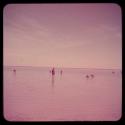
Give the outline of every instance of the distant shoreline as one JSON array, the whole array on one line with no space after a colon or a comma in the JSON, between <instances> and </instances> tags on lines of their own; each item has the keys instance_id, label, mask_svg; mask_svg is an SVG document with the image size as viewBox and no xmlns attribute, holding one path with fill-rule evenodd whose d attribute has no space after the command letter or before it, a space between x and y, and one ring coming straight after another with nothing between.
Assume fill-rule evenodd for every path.
<instances>
[{"instance_id":1,"label":"distant shoreline","mask_svg":"<svg viewBox=\"0 0 125 125\"><path fill-rule=\"evenodd\" d=\"M60 69L61 68L66 69L70 68L71 69L91 69L95 70L93 69L98 70L123 70L119 68L112 68L114 69L106 68L79 68L73 67L75 68L71 67L56 67L54 68ZM5 65L2 67L23 67L36 68L53 68L50 66L15 66Z\"/></svg>"}]
</instances>

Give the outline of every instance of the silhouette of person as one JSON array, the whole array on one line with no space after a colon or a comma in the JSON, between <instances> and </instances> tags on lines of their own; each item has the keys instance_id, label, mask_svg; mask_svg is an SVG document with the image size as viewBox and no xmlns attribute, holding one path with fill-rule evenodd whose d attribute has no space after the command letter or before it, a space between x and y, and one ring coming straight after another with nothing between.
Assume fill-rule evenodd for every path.
<instances>
[{"instance_id":1,"label":"silhouette of person","mask_svg":"<svg viewBox=\"0 0 125 125\"><path fill-rule=\"evenodd\" d=\"M62 72L63 72L61 69L60 73L62 76Z\"/></svg>"},{"instance_id":2,"label":"silhouette of person","mask_svg":"<svg viewBox=\"0 0 125 125\"><path fill-rule=\"evenodd\" d=\"M89 77L87 74L86 76L87 80Z\"/></svg>"},{"instance_id":3,"label":"silhouette of person","mask_svg":"<svg viewBox=\"0 0 125 125\"><path fill-rule=\"evenodd\" d=\"M16 73L16 69L14 69L13 72Z\"/></svg>"},{"instance_id":4,"label":"silhouette of person","mask_svg":"<svg viewBox=\"0 0 125 125\"><path fill-rule=\"evenodd\" d=\"M53 67L51 72L52 74L52 89L54 87L54 83L55 71L54 67Z\"/></svg>"},{"instance_id":5,"label":"silhouette of person","mask_svg":"<svg viewBox=\"0 0 125 125\"><path fill-rule=\"evenodd\" d=\"M55 75L55 69L53 67L52 69L51 73L52 71L52 76Z\"/></svg>"},{"instance_id":6,"label":"silhouette of person","mask_svg":"<svg viewBox=\"0 0 125 125\"><path fill-rule=\"evenodd\" d=\"M94 76L95 75L91 74L91 77L94 78Z\"/></svg>"}]
</instances>

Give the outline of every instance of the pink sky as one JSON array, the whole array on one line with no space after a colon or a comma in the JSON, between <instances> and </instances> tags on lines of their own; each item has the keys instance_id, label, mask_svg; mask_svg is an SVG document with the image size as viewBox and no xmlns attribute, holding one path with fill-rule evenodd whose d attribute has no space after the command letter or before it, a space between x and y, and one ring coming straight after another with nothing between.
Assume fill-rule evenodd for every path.
<instances>
[{"instance_id":1,"label":"pink sky","mask_svg":"<svg viewBox=\"0 0 125 125\"><path fill-rule=\"evenodd\" d=\"M91 68L121 68L122 62L122 41L121 26L122 28L121 19L121 8L116 4L8 4L4 9L4 37L3 41L4 45L4 65L37 66L47 66L68 67Z\"/></svg>"}]
</instances>

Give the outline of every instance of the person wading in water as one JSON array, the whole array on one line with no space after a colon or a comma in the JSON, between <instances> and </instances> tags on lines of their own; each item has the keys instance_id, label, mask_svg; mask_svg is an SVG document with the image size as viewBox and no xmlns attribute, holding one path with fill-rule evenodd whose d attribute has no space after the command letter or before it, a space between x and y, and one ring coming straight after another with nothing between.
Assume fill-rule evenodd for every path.
<instances>
[{"instance_id":1,"label":"person wading in water","mask_svg":"<svg viewBox=\"0 0 125 125\"><path fill-rule=\"evenodd\" d=\"M55 69L53 67L51 72L53 76L54 74L55 76Z\"/></svg>"},{"instance_id":2,"label":"person wading in water","mask_svg":"<svg viewBox=\"0 0 125 125\"><path fill-rule=\"evenodd\" d=\"M55 71L54 66L51 71L52 75L52 89L54 86L54 81Z\"/></svg>"},{"instance_id":3,"label":"person wading in water","mask_svg":"<svg viewBox=\"0 0 125 125\"><path fill-rule=\"evenodd\" d=\"M62 72L63 72L61 69L60 73L62 76Z\"/></svg>"}]
</instances>

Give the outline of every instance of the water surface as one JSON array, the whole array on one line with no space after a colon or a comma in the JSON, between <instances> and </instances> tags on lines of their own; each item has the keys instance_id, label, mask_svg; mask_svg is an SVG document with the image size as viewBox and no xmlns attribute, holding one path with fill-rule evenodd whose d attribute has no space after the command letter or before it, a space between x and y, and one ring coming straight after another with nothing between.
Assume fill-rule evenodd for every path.
<instances>
[{"instance_id":1,"label":"water surface","mask_svg":"<svg viewBox=\"0 0 125 125\"><path fill-rule=\"evenodd\" d=\"M67 68L63 68L63 73L61 76L60 71L62 69L56 68L56 73L53 77L50 72L49 73L50 68L43 68L25 67L4 67L4 81L3 86L4 94L3 92L4 99L3 104L4 102L4 116L6 120L11 121L114 121L119 120L121 116L122 98L122 79L120 70L108 70L88 69ZM94 78L86 78L86 74L87 75L94 74ZM16 69L16 72L12 72L14 68ZM113 71L116 73L111 72Z\"/></svg>"}]
</instances>

